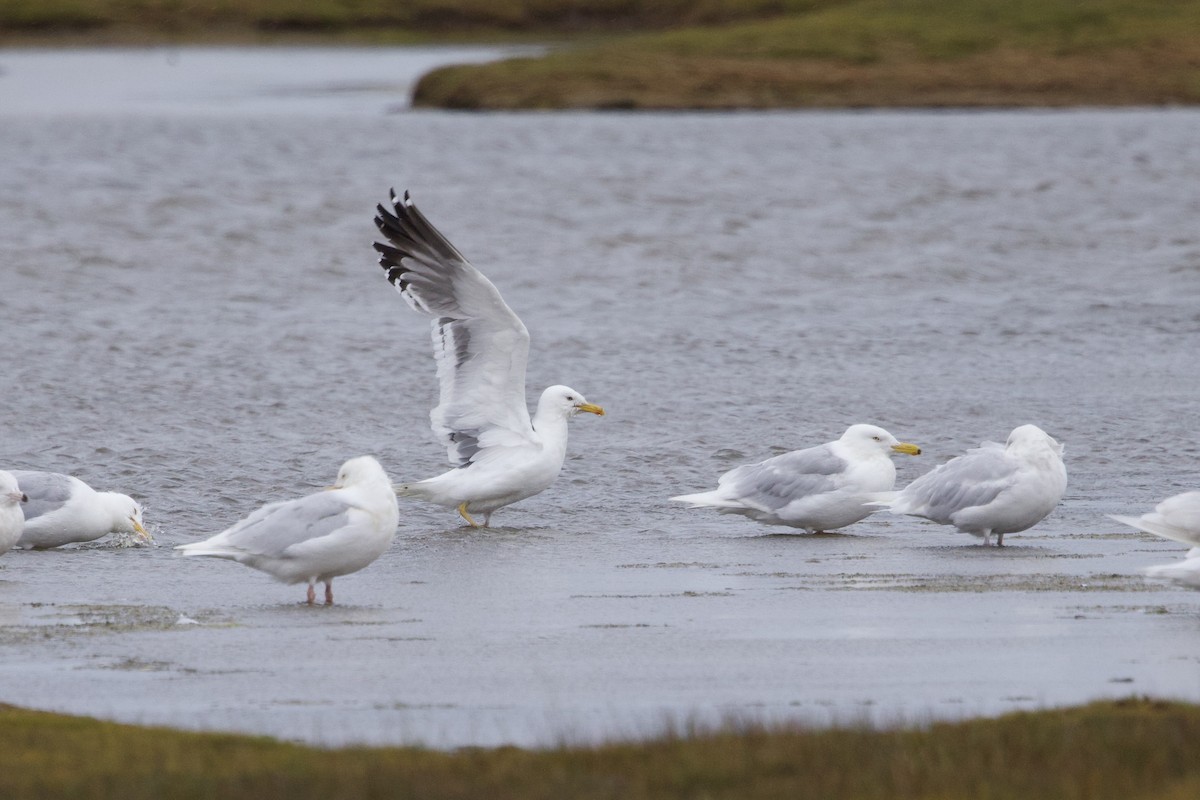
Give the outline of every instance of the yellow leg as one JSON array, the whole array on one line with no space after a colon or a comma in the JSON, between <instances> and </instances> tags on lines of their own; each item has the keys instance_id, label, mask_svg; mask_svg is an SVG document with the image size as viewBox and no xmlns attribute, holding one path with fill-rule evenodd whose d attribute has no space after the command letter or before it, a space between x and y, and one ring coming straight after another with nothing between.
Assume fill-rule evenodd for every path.
<instances>
[{"instance_id":1,"label":"yellow leg","mask_svg":"<svg viewBox=\"0 0 1200 800\"><path fill-rule=\"evenodd\" d=\"M479 525L470 515L467 510L468 503L465 501L458 506L458 511L463 518L468 522L471 527L479 527Z\"/></svg>"}]
</instances>

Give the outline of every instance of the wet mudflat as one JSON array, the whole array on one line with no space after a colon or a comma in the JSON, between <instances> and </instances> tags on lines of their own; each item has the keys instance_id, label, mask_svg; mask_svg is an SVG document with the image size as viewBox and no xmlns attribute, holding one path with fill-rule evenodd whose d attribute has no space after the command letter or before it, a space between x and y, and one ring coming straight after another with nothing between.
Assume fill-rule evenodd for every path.
<instances>
[{"instance_id":1,"label":"wet mudflat","mask_svg":"<svg viewBox=\"0 0 1200 800\"><path fill-rule=\"evenodd\" d=\"M0 466L61 470L143 499L158 547L92 546L0 557L0 701L141 722L259 732L323 743L542 744L653 734L666 726L740 719L892 722L1004 712L1135 693L1200 700L1200 595L1143 581L1137 569L1179 557L1183 548L1121 529L1102 514L1141 512L1166 495L1200 485L1195 399L1200 396L1200 227L1198 113L1188 110L969 113L605 114L467 115L396 111L404 97L374 90L347 107L314 61L303 104L256 109L249 77L227 103L0 110L0 322L5 358ZM345 457L374 453L396 481L433 475L445 465L426 418L437 392L426 324L397 297L374 262L372 212L391 186L411 189L424 212L496 283L533 334L529 392L564 381L610 412L574 422L565 473L549 492L496 514L492 531L465 531L451 511L405 503L395 546L368 570L339 580L334 608L303 608L302 592L235 564L177 560L170 547L222 529L261 504L326 486ZM1032 421L1066 443L1070 488L1057 512L998 551L930 523L877 515L837 535L799 536L666 503L671 494L704 489L734 465L831 439L858 421L879 423L926 454L897 460L901 484L978 442Z\"/></svg>"}]
</instances>

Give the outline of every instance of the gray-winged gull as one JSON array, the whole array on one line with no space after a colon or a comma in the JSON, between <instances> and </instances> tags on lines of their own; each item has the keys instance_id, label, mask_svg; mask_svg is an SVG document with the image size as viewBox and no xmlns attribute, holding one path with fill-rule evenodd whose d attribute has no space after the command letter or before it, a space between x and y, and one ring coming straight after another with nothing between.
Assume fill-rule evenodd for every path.
<instances>
[{"instance_id":1,"label":"gray-winged gull","mask_svg":"<svg viewBox=\"0 0 1200 800\"><path fill-rule=\"evenodd\" d=\"M992 534L996 535L996 546L1003 546L1003 535L1025 530L1038 523L1055 508L1065 492L1068 478L1062 458L1063 446L1035 425L1027 424L1014 429L1003 446L993 442L986 442L943 464L915 480L892 497L879 502L894 513L919 516L983 538L983 545L989 545Z\"/></svg>"},{"instance_id":2,"label":"gray-winged gull","mask_svg":"<svg viewBox=\"0 0 1200 800\"><path fill-rule=\"evenodd\" d=\"M545 491L559 475L565 458L568 420L583 411L603 416L604 410L570 387L555 385L544 390L531 420L525 400L525 376L529 345L529 332L489 280L471 264L418 210L406 191L402 200L391 192L392 212L380 205L374 222L391 244L374 243L387 278L413 309L432 317L432 337L440 390L439 404L429 413L434 432L444 443L453 469L432 478L395 487L399 495L418 498L456 509L471 526L480 526L470 514L481 513L486 527L494 510Z\"/></svg>"},{"instance_id":3,"label":"gray-winged gull","mask_svg":"<svg viewBox=\"0 0 1200 800\"><path fill-rule=\"evenodd\" d=\"M184 556L208 556L233 560L264 572L287 584L307 582L307 603L315 603L315 582L325 583L325 604L333 604L332 582L334 578L361 570L378 558L393 541L399 517L396 497L388 477L378 461L369 456L361 456L344 462L333 487L301 498L268 504L224 531L204 541L177 546Z\"/></svg>"},{"instance_id":4,"label":"gray-winged gull","mask_svg":"<svg viewBox=\"0 0 1200 800\"><path fill-rule=\"evenodd\" d=\"M73 476L52 472L12 470L21 490L30 498L24 509L25 517L24 529L17 546L26 549L48 549L71 543L93 541L111 533L134 534L144 543L152 540L143 525L143 508L136 500L122 493L95 490L85 482Z\"/></svg>"},{"instance_id":5,"label":"gray-winged gull","mask_svg":"<svg viewBox=\"0 0 1200 800\"><path fill-rule=\"evenodd\" d=\"M886 430L874 425L858 424L849 427L838 440L817 446L784 454L755 464L740 466L722 475L715 490L670 498L694 507L709 507L724 513L741 514L762 523L783 525L819 532L845 527L866 517L877 509L865 503L894 487L896 471L889 455L892 451L917 456L921 451L916 445L900 442Z\"/></svg>"}]
</instances>

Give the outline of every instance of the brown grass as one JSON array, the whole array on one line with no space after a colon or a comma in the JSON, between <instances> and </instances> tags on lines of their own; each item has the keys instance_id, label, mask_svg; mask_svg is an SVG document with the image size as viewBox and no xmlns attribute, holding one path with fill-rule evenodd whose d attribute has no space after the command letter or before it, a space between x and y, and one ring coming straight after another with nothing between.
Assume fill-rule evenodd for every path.
<instances>
[{"instance_id":1,"label":"brown grass","mask_svg":"<svg viewBox=\"0 0 1200 800\"><path fill-rule=\"evenodd\" d=\"M746 730L669 736L642 743L533 751L514 748L473 749L449 753L410 748L320 750L259 738L150 729L0 706L0 796L9 800L69 798L220 798L231 800L286 797L291 800L352 798L476 798L652 800L658 798L793 798L911 800L918 798L980 798L1026 800L1190 800L1200 795L1200 761L1195 756L1195 743L1200 740L1200 707L1182 704L1132 700L901 730Z\"/></svg>"}]
</instances>

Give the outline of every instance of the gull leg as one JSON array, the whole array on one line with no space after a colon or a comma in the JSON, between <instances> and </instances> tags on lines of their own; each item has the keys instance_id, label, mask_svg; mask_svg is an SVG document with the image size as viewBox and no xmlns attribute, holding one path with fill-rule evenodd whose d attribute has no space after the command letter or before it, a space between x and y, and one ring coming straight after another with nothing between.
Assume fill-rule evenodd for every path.
<instances>
[{"instance_id":1,"label":"gull leg","mask_svg":"<svg viewBox=\"0 0 1200 800\"><path fill-rule=\"evenodd\" d=\"M468 501L464 501L459 505L457 510L464 519L468 522L471 527L481 527L470 515L467 510Z\"/></svg>"},{"instance_id":2,"label":"gull leg","mask_svg":"<svg viewBox=\"0 0 1200 800\"><path fill-rule=\"evenodd\" d=\"M484 515L483 527L490 527L490 519L492 512L486 512Z\"/></svg>"},{"instance_id":3,"label":"gull leg","mask_svg":"<svg viewBox=\"0 0 1200 800\"><path fill-rule=\"evenodd\" d=\"M990 546L991 542L991 530L986 530L983 537L984 539L983 546Z\"/></svg>"},{"instance_id":4,"label":"gull leg","mask_svg":"<svg viewBox=\"0 0 1200 800\"><path fill-rule=\"evenodd\" d=\"M315 594L314 583L310 582L307 588L307 604L311 606L315 604Z\"/></svg>"},{"instance_id":5,"label":"gull leg","mask_svg":"<svg viewBox=\"0 0 1200 800\"><path fill-rule=\"evenodd\" d=\"M325 605L332 605L334 601L333 599L332 584L332 579L325 581Z\"/></svg>"},{"instance_id":6,"label":"gull leg","mask_svg":"<svg viewBox=\"0 0 1200 800\"><path fill-rule=\"evenodd\" d=\"M1003 538L1004 534L1000 532L997 536L996 547L1003 547Z\"/></svg>"}]
</instances>

